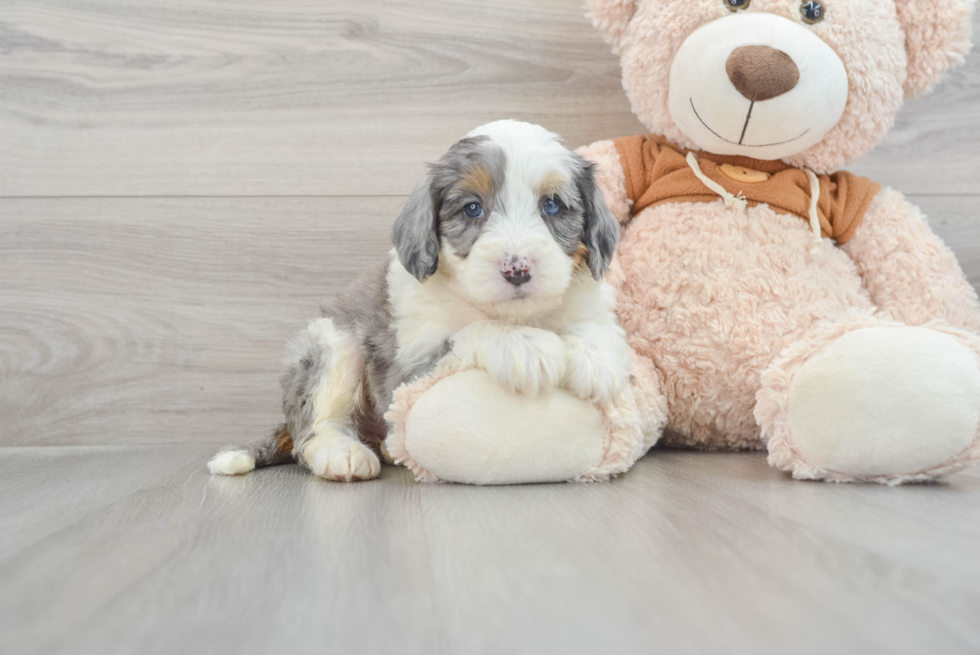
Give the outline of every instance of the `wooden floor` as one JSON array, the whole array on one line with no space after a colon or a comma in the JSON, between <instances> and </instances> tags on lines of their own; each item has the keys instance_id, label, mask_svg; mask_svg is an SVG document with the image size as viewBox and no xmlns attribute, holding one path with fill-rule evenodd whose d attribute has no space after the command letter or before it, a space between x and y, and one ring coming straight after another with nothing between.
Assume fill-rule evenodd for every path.
<instances>
[{"instance_id":1,"label":"wooden floor","mask_svg":"<svg viewBox=\"0 0 980 655\"><path fill-rule=\"evenodd\" d=\"M980 474L958 475L949 484L898 489L793 482L768 467L760 453L709 454L662 451L644 458L631 473L609 484L482 488L415 484L406 470L386 467L379 481L350 485L325 483L295 466L263 470L242 478L212 478L204 469L205 446L171 446L0 449L0 652L14 654L61 652L99 654L250 653L972 653L980 652Z\"/></svg>"},{"instance_id":2,"label":"wooden floor","mask_svg":"<svg viewBox=\"0 0 980 655\"><path fill-rule=\"evenodd\" d=\"M483 489L415 485L403 470L386 469L380 481L352 486L327 484L288 466L239 479L211 479L202 464L215 445L254 438L279 418L278 363L284 342L332 295L387 249L390 224L427 162L475 125L505 116L538 122L564 135L569 146L642 131L621 91L618 64L573 0L34 0L0 4L0 653L38 653L556 652L980 652L980 476L964 473L939 486L890 489L793 483L754 454L698 454L656 451L623 478L607 485ZM977 287L980 279L980 51L929 97L909 103L881 147L851 168L901 190L924 209Z\"/></svg>"}]
</instances>

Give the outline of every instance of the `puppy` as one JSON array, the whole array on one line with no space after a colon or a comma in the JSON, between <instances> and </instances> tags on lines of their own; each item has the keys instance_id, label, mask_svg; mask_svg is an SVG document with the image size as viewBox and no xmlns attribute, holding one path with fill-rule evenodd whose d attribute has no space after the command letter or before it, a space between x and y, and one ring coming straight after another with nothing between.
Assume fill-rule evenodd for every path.
<instances>
[{"instance_id":1,"label":"puppy","mask_svg":"<svg viewBox=\"0 0 980 655\"><path fill-rule=\"evenodd\" d=\"M383 416L397 387L431 371L443 357L456 357L468 366L484 369L504 387L516 393L533 394L562 385L584 400L611 400L629 383L629 355L624 333L616 321L614 290L602 280L618 242L619 228L595 184L593 166L561 145L557 136L536 125L506 120L479 127L449 149L414 192L393 227L394 254L373 272L357 281L294 341L284 362L288 368L283 379L285 422L267 439L249 447L225 449L207 464L213 474L242 474L259 467L298 461L326 479L346 481L373 479L380 473L380 456L387 429Z\"/></svg>"}]
</instances>

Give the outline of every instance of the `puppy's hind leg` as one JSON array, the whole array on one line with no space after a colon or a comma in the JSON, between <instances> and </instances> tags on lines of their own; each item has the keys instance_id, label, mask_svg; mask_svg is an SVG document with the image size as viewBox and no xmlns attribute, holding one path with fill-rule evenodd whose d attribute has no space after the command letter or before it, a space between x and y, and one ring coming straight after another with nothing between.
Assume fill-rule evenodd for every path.
<instances>
[{"instance_id":1,"label":"puppy's hind leg","mask_svg":"<svg viewBox=\"0 0 980 655\"><path fill-rule=\"evenodd\" d=\"M354 337L336 328L331 319L321 318L310 325L294 343L293 354L287 361L288 369L283 379L284 405L288 426L294 440L293 452L298 460L306 465L317 475L331 480L348 481L373 479L380 474L380 460L371 450L357 439L353 418L361 403L369 401L363 395L363 366Z\"/></svg>"}]
</instances>

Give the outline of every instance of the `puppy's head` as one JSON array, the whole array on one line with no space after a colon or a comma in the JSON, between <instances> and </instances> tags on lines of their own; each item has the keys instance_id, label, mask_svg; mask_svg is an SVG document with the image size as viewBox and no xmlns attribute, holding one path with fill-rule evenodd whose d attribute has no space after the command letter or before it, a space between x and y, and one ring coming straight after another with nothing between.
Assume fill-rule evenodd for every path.
<instances>
[{"instance_id":1,"label":"puppy's head","mask_svg":"<svg viewBox=\"0 0 980 655\"><path fill-rule=\"evenodd\" d=\"M618 241L619 227L595 184L593 166L561 145L557 136L538 126L514 121L499 121L479 127L453 146L431 169L409 200L394 226L393 241L401 264L421 282L438 272L448 276L460 293L477 305L495 314L511 316L529 315L556 307L578 273L599 279L606 272Z\"/></svg>"}]
</instances>

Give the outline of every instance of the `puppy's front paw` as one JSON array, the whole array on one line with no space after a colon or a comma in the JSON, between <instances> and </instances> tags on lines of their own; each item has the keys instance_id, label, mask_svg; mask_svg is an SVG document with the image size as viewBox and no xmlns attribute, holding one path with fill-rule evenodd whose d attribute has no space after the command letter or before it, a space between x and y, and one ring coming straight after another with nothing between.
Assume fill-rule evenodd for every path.
<instances>
[{"instance_id":1,"label":"puppy's front paw","mask_svg":"<svg viewBox=\"0 0 980 655\"><path fill-rule=\"evenodd\" d=\"M314 452L310 453L307 460L312 471L317 475L329 480L350 482L360 480L368 480L376 478L380 473L380 462L377 456L369 449L359 442L347 438L330 440L316 448Z\"/></svg>"},{"instance_id":2,"label":"puppy's front paw","mask_svg":"<svg viewBox=\"0 0 980 655\"><path fill-rule=\"evenodd\" d=\"M506 331L495 338L487 345L486 362L486 370L503 386L513 392L519 392L531 395L554 388L560 383L565 373L567 357L563 340L557 335L551 332L535 328L519 327Z\"/></svg>"},{"instance_id":3,"label":"puppy's front paw","mask_svg":"<svg viewBox=\"0 0 980 655\"><path fill-rule=\"evenodd\" d=\"M627 385L629 380L629 362L616 352L580 338L571 337L566 339L568 363L565 385L571 392L581 399L596 402L608 401L618 396Z\"/></svg>"}]
</instances>

